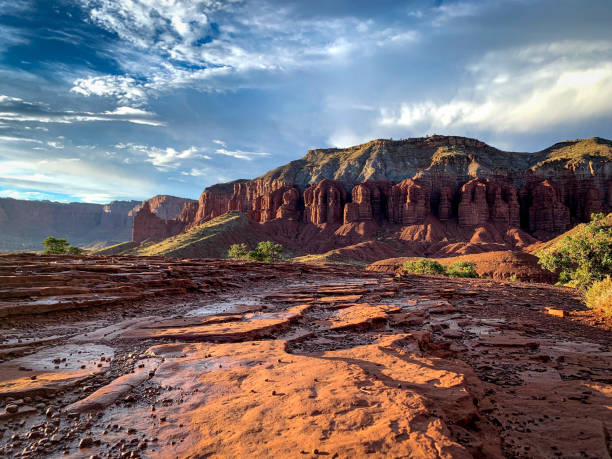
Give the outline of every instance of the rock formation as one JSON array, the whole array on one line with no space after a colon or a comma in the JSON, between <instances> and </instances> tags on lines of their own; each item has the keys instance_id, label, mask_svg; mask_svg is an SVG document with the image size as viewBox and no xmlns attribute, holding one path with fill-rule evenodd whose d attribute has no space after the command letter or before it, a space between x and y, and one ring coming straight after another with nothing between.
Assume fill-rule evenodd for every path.
<instances>
[{"instance_id":1,"label":"rock formation","mask_svg":"<svg viewBox=\"0 0 612 459\"><path fill-rule=\"evenodd\" d=\"M142 202L142 204L134 208L131 213L134 215L140 210L145 203L149 204L150 211L162 219L169 220L177 218L182 211L186 203L195 203L196 201L189 199L166 195L158 195Z\"/></svg>"},{"instance_id":2,"label":"rock formation","mask_svg":"<svg viewBox=\"0 0 612 459\"><path fill-rule=\"evenodd\" d=\"M254 180L242 180L210 187L203 192L196 208L179 225L168 219L165 231L157 221L148 235L145 229L136 231L142 237L151 238L193 227L229 211L243 211L252 221L260 223L291 221L299 224L297 231L311 224L324 228L367 224L368 228L423 225L431 216L448 225L458 224L462 228L478 228L493 224L500 230L523 230L544 239L554 237L575 224L587 220L592 212L612 211L612 142L598 138L564 142L537 153L516 153L500 151L477 140L458 137L432 136L425 138L394 141L384 139L345 149L312 150L303 158L276 169ZM364 237L374 232L355 230ZM352 231L344 229L339 233L346 235Z\"/></svg>"},{"instance_id":3,"label":"rock formation","mask_svg":"<svg viewBox=\"0 0 612 459\"><path fill-rule=\"evenodd\" d=\"M342 185L335 181L325 179L315 185L308 187L304 192L304 202L305 206L304 219L306 223L312 223L316 225L328 224L341 224L343 221L343 211L347 196L346 191Z\"/></svg>"},{"instance_id":4,"label":"rock formation","mask_svg":"<svg viewBox=\"0 0 612 459\"><path fill-rule=\"evenodd\" d=\"M529 231L535 234L539 233L550 234L559 234L569 229L571 224L570 215L570 210L560 201L559 194L555 186L550 181L545 180L529 188L522 190L522 194L527 196L528 208L528 227Z\"/></svg>"}]
</instances>

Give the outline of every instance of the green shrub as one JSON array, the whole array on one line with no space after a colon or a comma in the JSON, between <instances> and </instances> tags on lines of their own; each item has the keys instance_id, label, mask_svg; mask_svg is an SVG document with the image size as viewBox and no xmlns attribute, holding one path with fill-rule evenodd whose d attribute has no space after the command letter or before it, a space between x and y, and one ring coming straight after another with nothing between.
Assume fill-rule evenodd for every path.
<instances>
[{"instance_id":1,"label":"green shrub","mask_svg":"<svg viewBox=\"0 0 612 459\"><path fill-rule=\"evenodd\" d=\"M516 275L517 274L513 274L509 277L509 281L513 282L517 282L518 280L518 279Z\"/></svg>"},{"instance_id":2,"label":"green shrub","mask_svg":"<svg viewBox=\"0 0 612 459\"><path fill-rule=\"evenodd\" d=\"M70 245L65 238L57 238L49 236L44 240L42 244L46 249L42 252L45 254L81 254L82 250L78 247Z\"/></svg>"},{"instance_id":3,"label":"green shrub","mask_svg":"<svg viewBox=\"0 0 612 459\"><path fill-rule=\"evenodd\" d=\"M263 241L258 243L257 247L249 252L247 244L234 244L229 247L227 257L235 259L249 259L254 261L271 262L278 261L282 259L283 248L282 245L269 241Z\"/></svg>"},{"instance_id":4,"label":"green shrub","mask_svg":"<svg viewBox=\"0 0 612 459\"><path fill-rule=\"evenodd\" d=\"M540 265L544 268L559 273L559 283L585 289L595 282L603 279L612 272L612 218L606 217L602 214L592 214L590 223L579 229L574 235L566 236L558 247L553 251L537 252Z\"/></svg>"},{"instance_id":5,"label":"green shrub","mask_svg":"<svg viewBox=\"0 0 612 459\"><path fill-rule=\"evenodd\" d=\"M587 306L592 309L601 309L608 315L612 315L612 280L609 276L602 280L594 282L585 292L585 302Z\"/></svg>"},{"instance_id":6,"label":"green shrub","mask_svg":"<svg viewBox=\"0 0 612 459\"><path fill-rule=\"evenodd\" d=\"M476 270L476 263L471 261L457 261L448 266L447 270L447 274L453 277L474 278L478 278L479 276Z\"/></svg>"},{"instance_id":7,"label":"green shrub","mask_svg":"<svg viewBox=\"0 0 612 459\"><path fill-rule=\"evenodd\" d=\"M248 254L249 258L255 261L259 261L270 262L279 261L282 257L283 249L282 245L275 243L271 241L263 241L258 243L257 247Z\"/></svg>"},{"instance_id":8,"label":"green shrub","mask_svg":"<svg viewBox=\"0 0 612 459\"><path fill-rule=\"evenodd\" d=\"M446 268L438 262L433 260L423 259L417 260L410 260L405 262L402 266L403 271L411 273L422 274L446 274Z\"/></svg>"},{"instance_id":9,"label":"green shrub","mask_svg":"<svg viewBox=\"0 0 612 459\"><path fill-rule=\"evenodd\" d=\"M248 248L246 244L242 243L243 244L232 244L229 248L227 254L228 258L237 259L244 259L248 257L249 252Z\"/></svg>"}]
</instances>

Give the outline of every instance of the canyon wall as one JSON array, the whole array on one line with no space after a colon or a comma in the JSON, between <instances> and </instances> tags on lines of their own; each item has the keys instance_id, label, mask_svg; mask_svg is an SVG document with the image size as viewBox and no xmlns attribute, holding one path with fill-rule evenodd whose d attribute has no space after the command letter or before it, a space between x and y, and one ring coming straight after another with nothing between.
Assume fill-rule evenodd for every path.
<instances>
[{"instance_id":1,"label":"canyon wall","mask_svg":"<svg viewBox=\"0 0 612 459\"><path fill-rule=\"evenodd\" d=\"M41 250L43 240L48 236L66 238L71 244L83 247L94 245L106 245L130 240L133 236L132 231L134 217L143 207L146 202L154 216L164 219L176 219L187 203L197 206L197 201L165 195L158 195L145 202L133 201L114 201L108 204L74 203L63 203L48 201L31 201L8 198L0 198L0 251ZM195 217L195 208L192 214L184 215L183 219L192 221ZM146 231L156 231L150 228Z\"/></svg>"},{"instance_id":2,"label":"canyon wall","mask_svg":"<svg viewBox=\"0 0 612 459\"><path fill-rule=\"evenodd\" d=\"M253 180L242 180L207 188L202 194L196 208L191 206L182 219L164 220L151 218L150 211L142 210L143 216L135 221L135 241L169 236L205 222L228 211L242 211L252 220L260 223L290 221L326 228L365 223L381 226L400 226L422 225L432 217L444 222L456 222L459 228L475 228L490 224L503 229L523 229L539 239L549 239L588 219L592 212L608 212L612 210L612 142L597 138L559 144L537 153L510 153L495 149L477 140L458 137L433 136L428 138L396 141L378 140L346 149L312 150L302 159L290 163Z\"/></svg>"}]
</instances>

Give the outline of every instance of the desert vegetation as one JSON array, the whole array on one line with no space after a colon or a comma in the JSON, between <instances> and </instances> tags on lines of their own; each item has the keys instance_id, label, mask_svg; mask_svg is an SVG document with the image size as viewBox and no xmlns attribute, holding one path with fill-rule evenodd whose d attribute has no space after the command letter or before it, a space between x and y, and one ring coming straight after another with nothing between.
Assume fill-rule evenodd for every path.
<instances>
[{"instance_id":1,"label":"desert vegetation","mask_svg":"<svg viewBox=\"0 0 612 459\"><path fill-rule=\"evenodd\" d=\"M422 258L424 259L412 260L407 261L401 266L404 272L419 274L439 274L452 277L475 278L480 277L476 271L476 263L471 261L457 261L451 264L447 267L437 261Z\"/></svg>"},{"instance_id":2,"label":"desert vegetation","mask_svg":"<svg viewBox=\"0 0 612 459\"><path fill-rule=\"evenodd\" d=\"M539 262L545 269L559 273L559 284L577 288L583 291L585 295L585 302L589 308L600 308L608 313L612 313L612 282L610 278L612 271L612 214L591 214L591 222L580 227L572 234L565 237L552 246L538 252Z\"/></svg>"},{"instance_id":3,"label":"desert vegetation","mask_svg":"<svg viewBox=\"0 0 612 459\"><path fill-rule=\"evenodd\" d=\"M45 254L81 254L82 250L78 247L69 244L65 238L57 238L50 236L45 238L42 244L46 249L42 252Z\"/></svg>"},{"instance_id":4,"label":"desert vegetation","mask_svg":"<svg viewBox=\"0 0 612 459\"><path fill-rule=\"evenodd\" d=\"M594 282L585 292L585 302L587 306L592 309L602 309L607 315L612 315L612 280L609 276L602 280Z\"/></svg>"},{"instance_id":5,"label":"desert vegetation","mask_svg":"<svg viewBox=\"0 0 612 459\"><path fill-rule=\"evenodd\" d=\"M253 250L249 250L247 245L243 243L241 244L232 244L229 248L227 254L228 258L237 259L241 259L264 262L274 262L282 260L283 250L284 250L282 245L269 241L260 241Z\"/></svg>"}]
</instances>

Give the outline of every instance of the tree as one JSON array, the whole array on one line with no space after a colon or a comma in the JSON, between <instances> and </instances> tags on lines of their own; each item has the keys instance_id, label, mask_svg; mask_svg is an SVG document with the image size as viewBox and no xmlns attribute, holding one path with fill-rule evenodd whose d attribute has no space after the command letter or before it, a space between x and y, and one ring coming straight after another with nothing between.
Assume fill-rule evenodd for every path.
<instances>
[{"instance_id":1,"label":"tree","mask_svg":"<svg viewBox=\"0 0 612 459\"><path fill-rule=\"evenodd\" d=\"M234 259L244 259L248 257L249 252L248 248L246 244L242 243L243 244L233 244L229 247L227 257Z\"/></svg>"},{"instance_id":2,"label":"tree","mask_svg":"<svg viewBox=\"0 0 612 459\"><path fill-rule=\"evenodd\" d=\"M234 244L229 247L228 252L228 258L239 259L249 259L254 261L269 262L278 261L282 259L283 248L282 245L269 241L263 241L258 243L257 247L249 252L247 244Z\"/></svg>"},{"instance_id":3,"label":"tree","mask_svg":"<svg viewBox=\"0 0 612 459\"><path fill-rule=\"evenodd\" d=\"M282 257L283 249L282 245L275 243L271 241L263 241L258 243L257 247L249 253L249 258L256 261L261 261L270 262L279 261Z\"/></svg>"},{"instance_id":4,"label":"tree","mask_svg":"<svg viewBox=\"0 0 612 459\"><path fill-rule=\"evenodd\" d=\"M476 263L472 261L457 261L448 266L447 270L447 274L453 277L474 278L478 278L479 276L476 270Z\"/></svg>"},{"instance_id":5,"label":"tree","mask_svg":"<svg viewBox=\"0 0 612 459\"><path fill-rule=\"evenodd\" d=\"M82 250L78 247L70 245L65 238L57 238L49 236L42 243L45 248L43 252L45 254L81 254Z\"/></svg>"},{"instance_id":6,"label":"tree","mask_svg":"<svg viewBox=\"0 0 612 459\"><path fill-rule=\"evenodd\" d=\"M65 238L57 238L49 236L42 243L45 248L43 254L64 254L67 252L69 245Z\"/></svg>"},{"instance_id":7,"label":"tree","mask_svg":"<svg viewBox=\"0 0 612 459\"><path fill-rule=\"evenodd\" d=\"M601 214L592 214L590 223L577 230L575 234L566 236L554 250L542 251L538 253L539 263L543 268L559 273L559 283L576 287L585 290L596 281L600 281L612 273L612 214L605 216Z\"/></svg>"},{"instance_id":8,"label":"tree","mask_svg":"<svg viewBox=\"0 0 612 459\"><path fill-rule=\"evenodd\" d=\"M72 254L82 254L82 249L76 246L74 246L70 245L68 249L67 253Z\"/></svg>"},{"instance_id":9,"label":"tree","mask_svg":"<svg viewBox=\"0 0 612 459\"><path fill-rule=\"evenodd\" d=\"M406 272L420 274L441 274L446 275L446 268L438 262L433 260L423 259L417 260L411 260L407 261L402 265L402 269Z\"/></svg>"}]
</instances>

